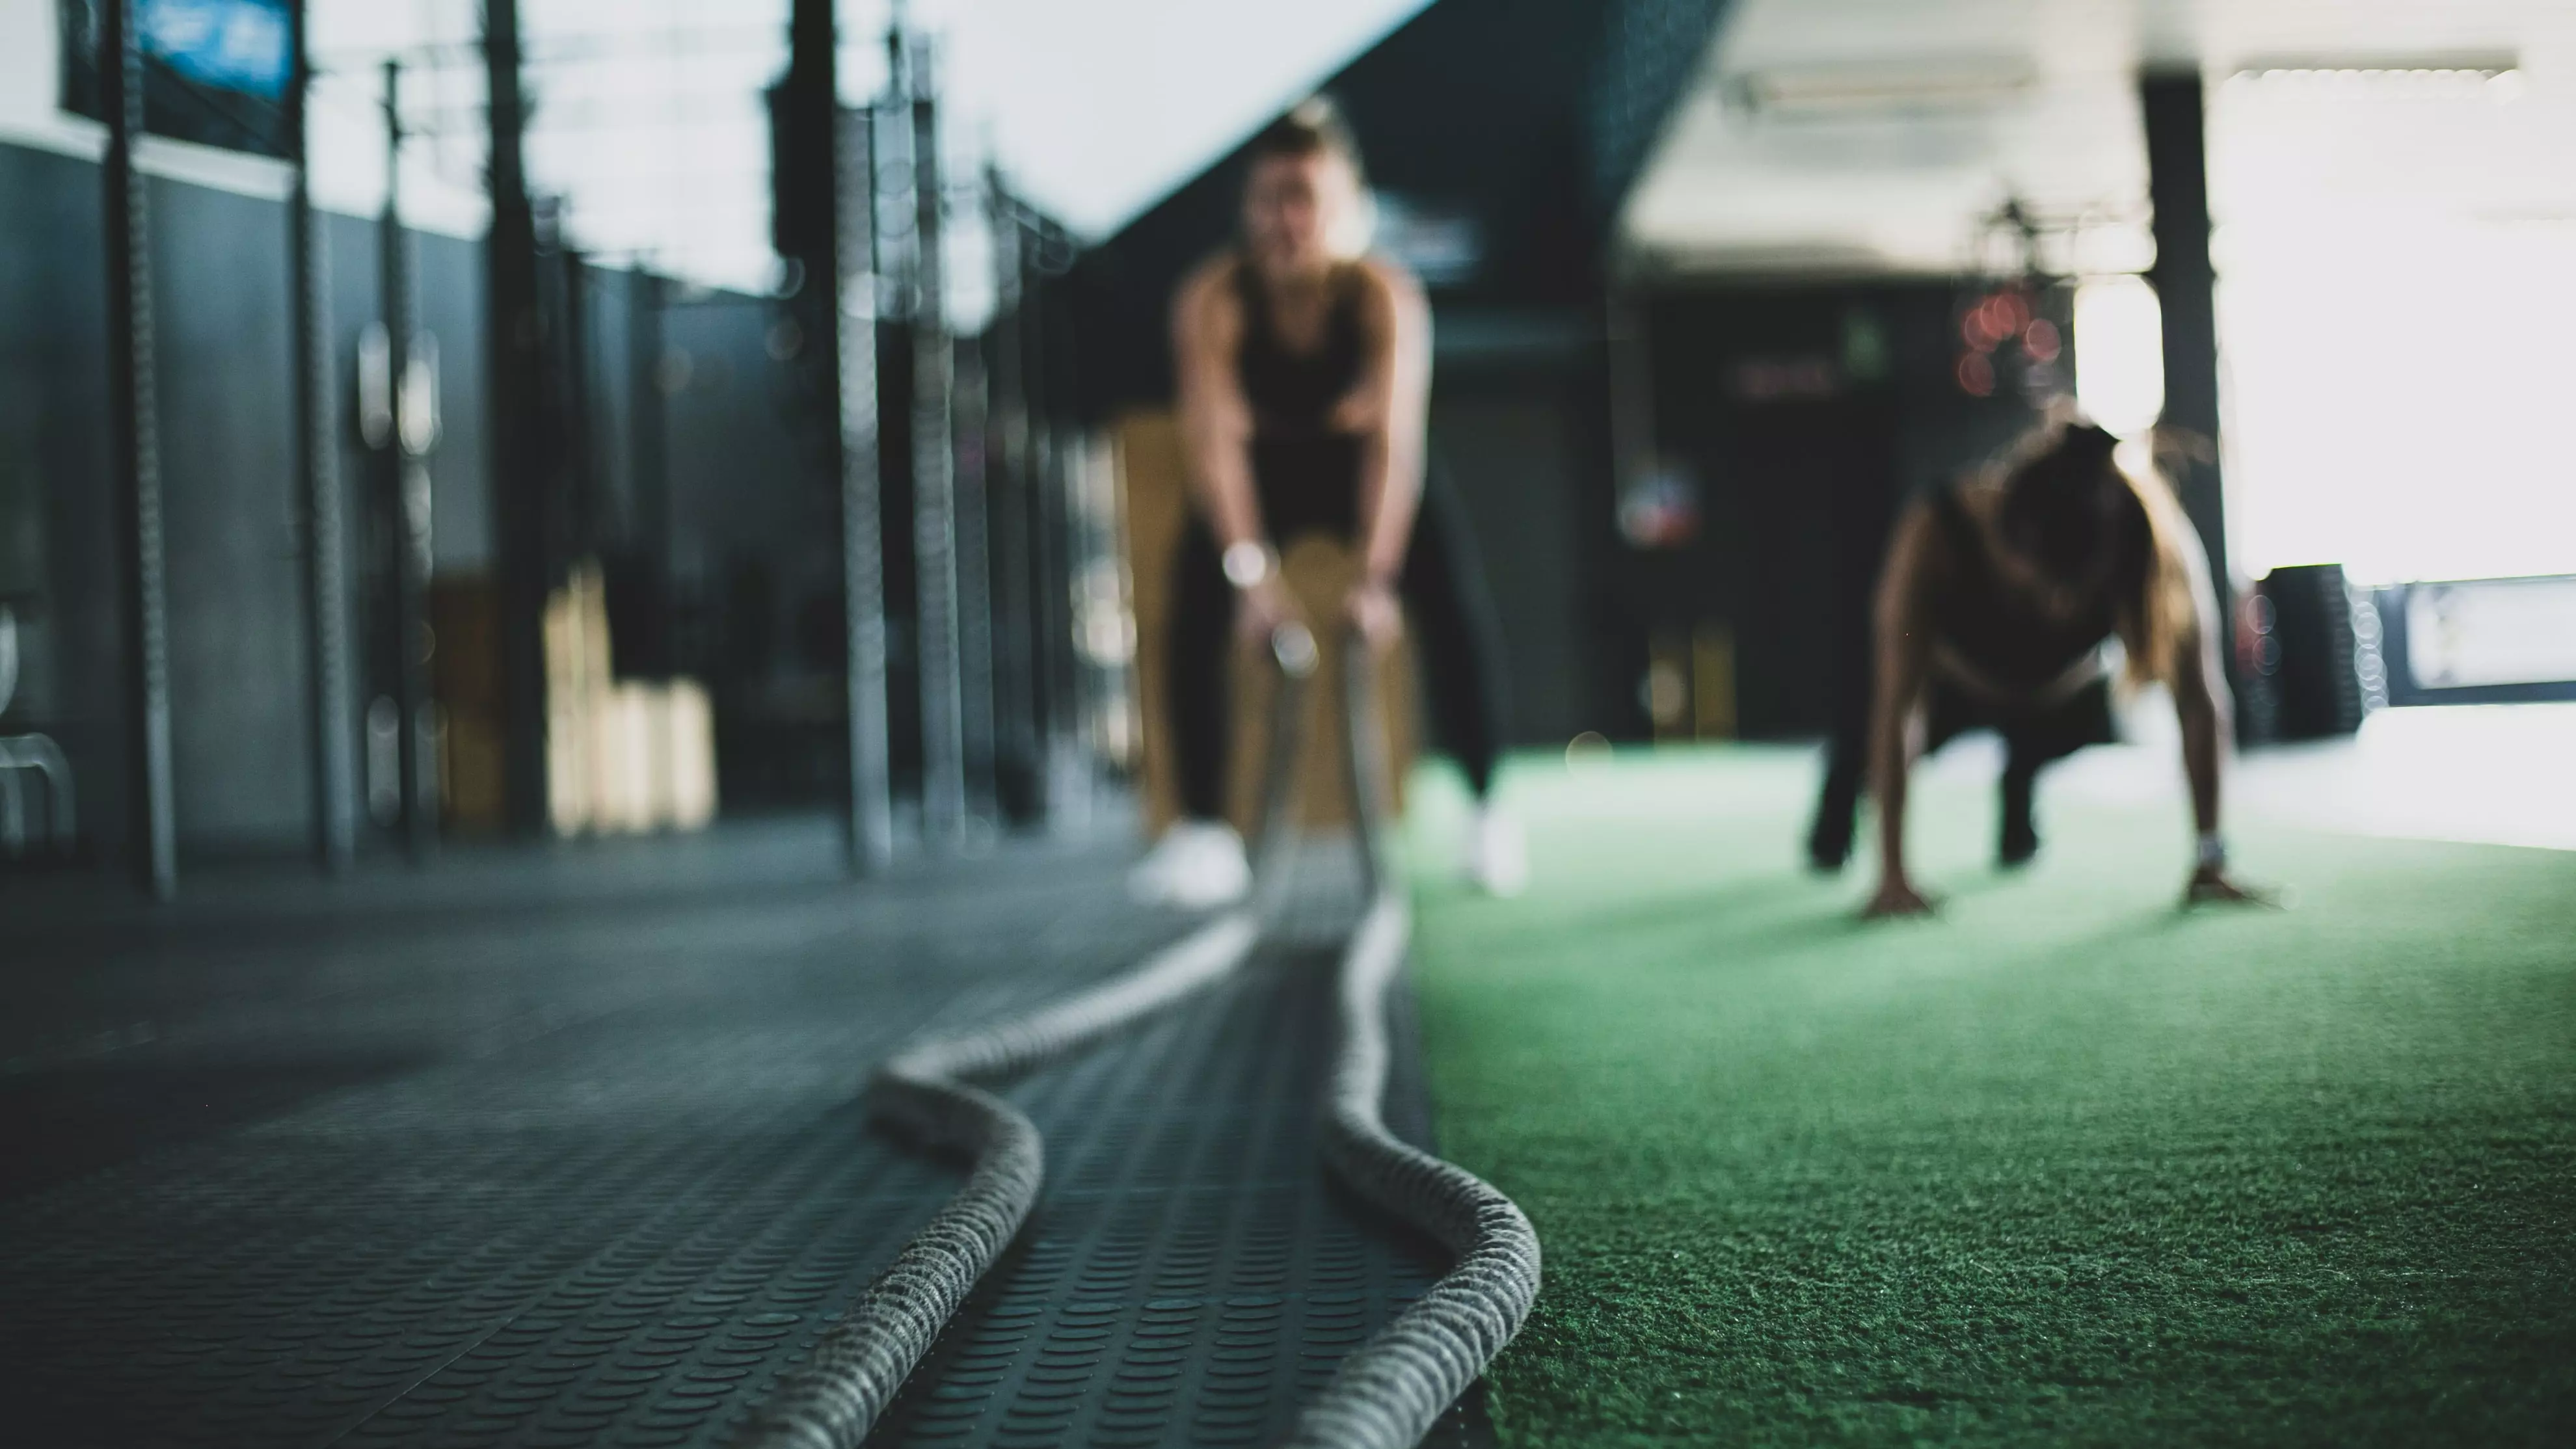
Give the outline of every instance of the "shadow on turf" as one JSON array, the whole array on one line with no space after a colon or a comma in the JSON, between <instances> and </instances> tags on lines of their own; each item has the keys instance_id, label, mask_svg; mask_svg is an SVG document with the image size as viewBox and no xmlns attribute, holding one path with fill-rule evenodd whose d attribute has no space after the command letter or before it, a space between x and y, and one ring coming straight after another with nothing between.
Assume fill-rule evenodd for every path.
<instances>
[{"instance_id":1,"label":"shadow on turf","mask_svg":"<svg viewBox=\"0 0 2576 1449\"><path fill-rule=\"evenodd\" d=\"M1958 925L1941 911L1928 918L1872 919L1863 917L1847 876L1787 871L1713 885L1657 890L1596 908L1554 912L1522 941L1531 951L1560 952L1568 934L1602 941L1634 936L1702 935L1704 939L1676 954L1670 939L1660 940L1648 954L1669 957L1678 969L1697 970L1728 961L1878 932ZM2066 946L2077 952L2092 944L2111 945L2177 929L2196 916L2237 914L2221 908L2183 906L2177 901L2118 913L2103 929ZM1942 880L1933 894L1937 906L1956 905L2034 884L2029 868L1989 867ZM1743 916L1767 906L1795 911L1747 922ZM1425 893L1433 898L1472 893L1462 886Z\"/></svg>"},{"instance_id":2,"label":"shadow on turf","mask_svg":"<svg viewBox=\"0 0 2576 1449\"><path fill-rule=\"evenodd\" d=\"M1820 894L1829 887L1808 877L1784 874L1731 882L1720 886L1695 886L1642 893L1596 908L1549 913L1542 927L1549 932L1649 929L1704 923L1709 917L1731 915L1744 907L1774 904L1785 897ZM1433 894L1432 898L1479 898L1470 887L1461 886ZM1524 900L1544 908L1556 903L1535 895Z\"/></svg>"}]
</instances>

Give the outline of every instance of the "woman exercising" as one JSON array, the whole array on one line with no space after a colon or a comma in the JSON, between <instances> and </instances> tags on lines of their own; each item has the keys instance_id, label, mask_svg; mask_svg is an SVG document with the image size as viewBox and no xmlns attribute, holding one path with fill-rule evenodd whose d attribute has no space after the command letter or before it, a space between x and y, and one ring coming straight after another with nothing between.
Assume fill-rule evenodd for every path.
<instances>
[{"instance_id":1,"label":"woman exercising","mask_svg":"<svg viewBox=\"0 0 2576 1449\"><path fill-rule=\"evenodd\" d=\"M2039 843L2030 819L2031 790L2040 766L2112 735L2102 645L2120 640L2131 682L2164 681L2174 696L2199 842L2185 901L2258 899L2229 880L2218 826L2220 761L2231 709L2220 669L2207 560L2191 527L2160 485L2135 483L2112 461L2116 439L2096 426L2073 425L2042 434L1994 475L1945 486L1909 509L1896 528L1877 599L1874 694L1868 747L1881 833L1881 878L1866 915L1921 915L1932 908L1909 877L1903 852L1908 772L1917 750L1972 728L1997 728L2008 746L2003 855L2008 864L2028 859Z\"/></svg>"},{"instance_id":2,"label":"woman exercising","mask_svg":"<svg viewBox=\"0 0 2576 1449\"><path fill-rule=\"evenodd\" d=\"M1525 845L1512 821L1486 808L1499 738L1499 655L1490 607L1444 482L1427 472L1424 442L1430 377L1430 315L1418 283L1396 263L1363 250L1367 211L1358 149L1333 106L1318 97L1277 120L1249 145L1240 243L1203 263L1179 287L1172 315L1180 415L1195 508L1179 547L1169 655L1171 707L1183 814L1130 877L1138 897L1196 908L1239 899L1251 880L1242 840L1221 818L1229 691L1225 665L1230 638L1264 639L1300 612L1280 574L1278 542L1319 531L1353 542L1361 554L1361 575L1343 603L1347 619L1376 647L1389 646L1405 626L1400 596L1418 633L1432 723L1461 763L1479 803L1468 849L1467 873L1488 891L1514 893L1526 879Z\"/></svg>"}]
</instances>

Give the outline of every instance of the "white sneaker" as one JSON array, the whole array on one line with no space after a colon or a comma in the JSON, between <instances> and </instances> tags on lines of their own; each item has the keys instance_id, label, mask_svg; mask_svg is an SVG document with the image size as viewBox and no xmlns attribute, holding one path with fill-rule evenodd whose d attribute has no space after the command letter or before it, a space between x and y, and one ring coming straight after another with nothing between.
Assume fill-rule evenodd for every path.
<instances>
[{"instance_id":1,"label":"white sneaker","mask_svg":"<svg viewBox=\"0 0 2576 1449\"><path fill-rule=\"evenodd\" d=\"M1469 821L1465 869L1468 880L1487 894L1498 897L1515 897L1525 890L1530 879L1526 835L1517 819L1493 807L1479 805Z\"/></svg>"},{"instance_id":2,"label":"white sneaker","mask_svg":"<svg viewBox=\"0 0 2576 1449\"><path fill-rule=\"evenodd\" d=\"M1173 824L1128 876L1130 896L1142 903L1201 909L1231 904L1245 898L1251 886L1251 873L1243 841L1231 827L1219 822L1185 820Z\"/></svg>"}]
</instances>

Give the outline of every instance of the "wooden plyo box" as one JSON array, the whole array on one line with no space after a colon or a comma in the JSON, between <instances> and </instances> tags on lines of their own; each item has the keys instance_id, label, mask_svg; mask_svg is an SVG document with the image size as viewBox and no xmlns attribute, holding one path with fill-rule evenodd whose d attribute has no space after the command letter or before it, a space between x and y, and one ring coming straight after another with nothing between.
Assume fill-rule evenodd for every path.
<instances>
[{"instance_id":1,"label":"wooden plyo box","mask_svg":"<svg viewBox=\"0 0 2576 1449\"><path fill-rule=\"evenodd\" d=\"M1167 700L1174 562L1188 512L1185 468L1176 419L1167 411L1130 413L1113 425L1113 440L1121 498L1122 537L1137 634L1138 697L1142 716L1140 792L1146 830L1156 835L1179 815L1177 772ZM1346 828L1350 822L1347 750L1342 735L1342 651L1348 638L1342 604L1359 568L1356 550L1339 538L1312 534L1282 541L1284 576L1315 632L1323 656L1315 676L1307 682L1290 813L1300 828L1317 832ZM1226 814L1238 829L1250 829L1258 812L1277 670L1248 647L1236 650ZM1376 694L1397 810L1420 737L1410 639L1378 661Z\"/></svg>"},{"instance_id":2,"label":"wooden plyo box","mask_svg":"<svg viewBox=\"0 0 2576 1449\"><path fill-rule=\"evenodd\" d=\"M718 809L711 702L695 680L621 681L614 679L603 575L595 562L584 561L548 599L543 622L546 665L547 778L550 822L557 835L634 833L666 828L694 830L709 824Z\"/></svg>"}]
</instances>

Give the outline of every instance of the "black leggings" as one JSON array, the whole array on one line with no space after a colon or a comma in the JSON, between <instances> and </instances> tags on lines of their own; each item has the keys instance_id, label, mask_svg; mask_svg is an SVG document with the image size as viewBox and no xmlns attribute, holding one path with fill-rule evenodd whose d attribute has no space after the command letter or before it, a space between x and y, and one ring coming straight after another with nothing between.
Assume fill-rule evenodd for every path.
<instances>
[{"instance_id":1,"label":"black leggings","mask_svg":"<svg viewBox=\"0 0 2576 1449\"><path fill-rule=\"evenodd\" d=\"M1470 540L1444 480L1435 472L1425 487L1398 585L1420 660L1434 736L1455 756L1480 800L1490 788L1503 716L1499 629ZM1231 691L1227 668L1237 600L1223 572L1220 552L1205 520L1193 512L1177 553L1168 661L1171 705L1182 806L1187 817L1205 820L1222 816ZM1261 488L1263 515L1274 539L1283 547L1304 532L1326 532L1350 541L1355 532L1355 505L1345 488Z\"/></svg>"},{"instance_id":2,"label":"black leggings","mask_svg":"<svg viewBox=\"0 0 2576 1449\"><path fill-rule=\"evenodd\" d=\"M2116 740L2108 678L2096 678L2061 700L2038 706L2008 708L1975 698L1946 680L1934 679L1926 686L1924 755L1928 755L1958 735L1977 729L1994 729L2007 747L2001 783L2003 830L2029 827L2036 776L2041 769L2088 746ZM1855 696L1863 709L1841 709L1829 742L1826 773L1811 834L1811 849L1838 858L1853 837L1856 808L1868 781L1869 695L1864 691Z\"/></svg>"}]
</instances>

